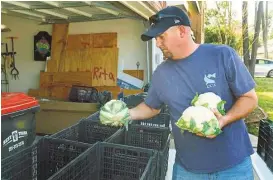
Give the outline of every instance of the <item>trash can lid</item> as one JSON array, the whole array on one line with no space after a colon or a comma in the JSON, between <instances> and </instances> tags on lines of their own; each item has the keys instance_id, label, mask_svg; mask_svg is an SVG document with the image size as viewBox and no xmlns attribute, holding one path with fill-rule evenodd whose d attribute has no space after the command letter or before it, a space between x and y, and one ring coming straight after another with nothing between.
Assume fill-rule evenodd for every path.
<instances>
[{"instance_id":1,"label":"trash can lid","mask_svg":"<svg viewBox=\"0 0 273 180\"><path fill-rule=\"evenodd\" d=\"M37 100L33 97L28 96L24 93L18 92L9 93L3 92L1 94L1 115L3 115L26 109L34 107L39 105Z\"/></svg>"}]
</instances>

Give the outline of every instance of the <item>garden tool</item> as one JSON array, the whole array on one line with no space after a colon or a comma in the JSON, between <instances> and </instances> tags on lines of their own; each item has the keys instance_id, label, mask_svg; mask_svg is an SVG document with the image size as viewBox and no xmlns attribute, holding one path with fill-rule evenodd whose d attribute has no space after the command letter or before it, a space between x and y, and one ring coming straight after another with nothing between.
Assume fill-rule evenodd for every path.
<instances>
[{"instance_id":1,"label":"garden tool","mask_svg":"<svg viewBox=\"0 0 273 180\"><path fill-rule=\"evenodd\" d=\"M3 64L1 66L1 73L5 74L4 75L3 79L1 79L1 84L6 86L6 92L9 92L9 84L7 70L9 66L9 63L11 62L7 61L11 58L9 58L8 47L7 43L1 43L1 45L5 45L6 51L6 52L1 53L1 55L3 59Z\"/></svg>"},{"instance_id":2,"label":"garden tool","mask_svg":"<svg viewBox=\"0 0 273 180\"><path fill-rule=\"evenodd\" d=\"M12 59L11 68L12 68L10 73L11 73L13 79L14 77L15 81L18 77L19 80L19 72L17 68L16 69L15 60L15 56L16 52L14 52L14 39L17 39L17 37L8 37L8 39L11 39L12 46L12 50L11 55Z\"/></svg>"}]
</instances>

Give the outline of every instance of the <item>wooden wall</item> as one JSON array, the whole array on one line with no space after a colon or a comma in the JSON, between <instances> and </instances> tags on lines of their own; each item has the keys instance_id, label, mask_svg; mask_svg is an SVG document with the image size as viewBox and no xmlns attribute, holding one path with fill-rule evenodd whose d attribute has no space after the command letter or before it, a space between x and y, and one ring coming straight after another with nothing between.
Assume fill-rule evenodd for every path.
<instances>
[{"instance_id":1,"label":"wooden wall","mask_svg":"<svg viewBox=\"0 0 273 180\"><path fill-rule=\"evenodd\" d=\"M47 68L46 72L40 72L40 85L38 90L30 89L29 92L30 95L48 98L67 100L72 85L87 86L92 86L101 91L107 90L112 92L114 99L120 91L120 89L117 85L118 55L117 38L117 33L107 33L85 34L78 34L68 35L69 24L53 24L52 41L52 45L51 60L47 60ZM144 74L144 70L127 70L124 72L142 80L143 80ZM123 92L127 95L142 92L144 90L126 90Z\"/></svg>"}]
</instances>

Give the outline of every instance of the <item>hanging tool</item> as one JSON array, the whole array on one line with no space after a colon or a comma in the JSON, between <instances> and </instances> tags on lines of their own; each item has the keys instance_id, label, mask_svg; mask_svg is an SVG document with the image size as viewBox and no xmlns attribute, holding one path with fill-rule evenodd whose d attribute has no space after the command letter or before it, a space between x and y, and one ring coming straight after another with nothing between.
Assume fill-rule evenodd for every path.
<instances>
[{"instance_id":1,"label":"hanging tool","mask_svg":"<svg viewBox=\"0 0 273 180\"><path fill-rule=\"evenodd\" d=\"M5 78L1 79L1 83L3 86L4 84L6 88L6 92L9 92L9 84L7 70L9 63L8 61L9 59L8 47L7 43L1 43L1 45L5 45L6 51L7 52L1 53L1 55L3 59L3 63L1 67L1 73L5 74L4 75L4 77Z\"/></svg>"},{"instance_id":2,"label":"hanging tool","mask_svg":"<svg viewBox=\"0 0 273 180\"><path fill-rule=\"evenodd\" d=\"M12 50L11 55L12 59L11 68L12 68L10 73L11 73L13 79L14 77L15 81L18 77L19 80L19 72L17 68L16 69L15 60L15 56L16 52L14 52L14 39L17 39L17 37L8 37L6 38L11 39L12 46Z\"/></svg>"}]
</instances>

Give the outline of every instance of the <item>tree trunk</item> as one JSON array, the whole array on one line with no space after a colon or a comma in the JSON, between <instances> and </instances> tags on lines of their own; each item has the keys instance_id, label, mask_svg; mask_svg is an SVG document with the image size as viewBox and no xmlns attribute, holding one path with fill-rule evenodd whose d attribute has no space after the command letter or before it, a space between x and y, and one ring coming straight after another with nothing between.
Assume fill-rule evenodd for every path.
<instances>
[{"instance_id":1,"label":"tree trunk","mask_svg":"<svg viewBox=\"0 0 273 180\"><path fill-rule=\"evenodd\" d=\"M266 1L265 17L265 28L263 29L264 31L263 37L264 37L263 41L264 41L265 58L268 58L268 49L267 45L268 39L268 1Z\"/></svg>"},{"instance_id":2,"label":"tree trunk","mask_svg":"<svg viewBox=\"0 0 273 180\"><path fill-rule=\"evenodd\" d=\"M228 35L230 35L231 30L232 31L231 27L232 19L232 1L229 1L228 4L229 5L228 10L228 31L229 31ZM230 36L226 37L228 38L227 43L228 44L230 44L231 38Z\"/></svg>"},{"instance_id":3,"label":"tree trunk","mask_svg":"<svg viewBox=\"0 0 273 180\"><path fill-rule=\"evenodd\" d=\"M265 24L266 19L265 21L264 11L263 11L261 16L263 17L261 17L262 25L263 40L264 50L264 58L267 58L268 54L267 56L268 53L267 52L267 41L266 30L267 28Z\"/></svg>"},{"instance_id":4,"label":"tree trunk","mask_svg":"<svg viewBox=\"0 0 273 180\"><path fill-rule=\"evenodd\" d=\"M242 8L242 27L243 43L243 56L244 62L247 68L249 69L250 55L249 46L249 42L248 25L248 3L247 1L243 1Z\"/></svg>"},{"instance_id":5,"label":"tree trunk","mask_svg":"<svg viewBox=\"0 0 273 180\"><path fill-rule=\"evenodd\" d=\"M256 24L257 19L258 5L258 1L255 1L255 9L254 22L254 29Z\"/></svg>"},{"instance_id":6,"label":"tree trunk","mask_svg":"<svg viewBox=\"0 0 273 180\"><path fill-rule=\"evenodd\" d=\"M250 70L250 75L251 73L252 77L254 77L255 67L257 53L259 38L260 29L261 24L261 20L263 12L263 1L260 1L258 5L257 17L256 19L255 30L253 42L252 48L251 59L249 70Z\"/></svg>"},{"instance_id":7,"label":"tree trunk","mask_svg":"<svg viewBox=\"0 0 273 180\"><path fill-rule=\"evenodd\" d=\"M219 34L219 38L221 42L221 44L225 44L224 39L223 41L221 30L221 26L218 18L220 17L216 17L217 21L218 32ZM218 2L215 2L217 7L217 9L220 13L220 8Z\"/></svg>"}]
</instances>

